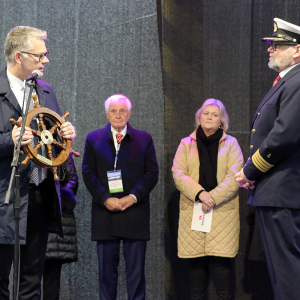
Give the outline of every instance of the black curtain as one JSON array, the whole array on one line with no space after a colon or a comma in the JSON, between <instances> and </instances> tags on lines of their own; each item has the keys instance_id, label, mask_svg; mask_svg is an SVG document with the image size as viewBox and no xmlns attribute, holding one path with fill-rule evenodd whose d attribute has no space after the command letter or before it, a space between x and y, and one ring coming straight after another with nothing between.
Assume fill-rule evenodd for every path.
<instances>
[{"instance_id":1,"label":"black curtain","mask_svg":"<svg viewBox=\"0 0 300 300\"><path fill-rule=\"evenodd\" d=\"M165 102L164 126L165 132L165 206L166 216L165 221L166 281L166 299L189 300L188 290L187 261L177 258L177 232L179 212L179 196L172 179L171 169L174 156L181 139L189 135L193 130L195 113L207 98L215 98L221 100L226 106L230 120L229 133L237 138L246 160L248 156L251 121L258 105L271 86L277 74L268 68L267 44L261 42L260 38L273 34L273 18L278 17L290 22L300 25L300 2L295 0L246 0L216 1L182 0L162 0L162 37L163 83ZM249 193L245 190L240 190L240 206L241 228L239 253L235 260L234 299L273 299L265 263L261 261L253 261L249 259L249 248L253 241L259 243L253 224L249 226L246 221L246 216L252 213L252 208L246 204ZM217 299L212 284L209 285L209 299Z\"/></svg>"}]
</instances>

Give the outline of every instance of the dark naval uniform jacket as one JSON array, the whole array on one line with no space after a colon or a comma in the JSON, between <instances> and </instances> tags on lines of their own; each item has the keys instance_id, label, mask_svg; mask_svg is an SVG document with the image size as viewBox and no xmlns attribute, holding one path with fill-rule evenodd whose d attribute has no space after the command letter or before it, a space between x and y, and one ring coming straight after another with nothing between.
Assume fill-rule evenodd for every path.
<instances>
[{"instance_id":1,"label":"dark naval uniform jacket","mask_svg":"<svg viewBox=\"0 0 300 300\"><path fill-rule=\"evenodd\" d=\"M114 170L114 164L116 152L112 135L110 122L106 127L89 133L86 138L82 169L83 178L86 186L92 197L92 240L108 240L121 238L128 239L150 240L150 211L149 194L155 186L158 180L158 166L153 141L151 135L147 132L135 129L127 122L127 132L121 142L116 169L121 171L124 192L110 194L108 185L107 172ZM120 211L112 212L105 207L104 202L110 197L121 198L130 194L134 194L137 198L137 202L124 211Z\"/></svg>"},{"instance_id":2,"label":"dark naval uniform jacket","mask_svg":"<svg viewBox=\"0 0 300 300\"><path fill-rule=\"evenodd\" d=\"M286 73L275 86L271 88L262 101L259 106L252 122L251 138L250 143L250 156L244 168L244 174L250 180L256 180L255 187L251 192L248 203L255 206L267 206L300 209L300 201L298 200L300 196L300 66L299 64Z\"/></svg>"}]
</instances>

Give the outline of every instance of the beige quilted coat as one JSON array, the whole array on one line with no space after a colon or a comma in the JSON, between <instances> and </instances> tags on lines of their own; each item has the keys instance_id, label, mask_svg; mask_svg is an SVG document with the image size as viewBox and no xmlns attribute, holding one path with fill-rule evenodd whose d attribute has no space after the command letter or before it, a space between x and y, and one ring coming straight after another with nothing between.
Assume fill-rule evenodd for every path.
<instances>
[{"instance_id":1,"label":"beige quilted coat","mask_svg":"<svg viewBox=\"0 0 300 300\"><path fill-rule=\"evenodd\" d=\"M239 244L239 234L240 230L238 185L235 180L235 174L243 167L243 156L239 144L235 138L224 133L220 141L218 153L217 176L218 187L209 192L217 204L214 208L211 231L210 233L205 233L191 230L191 226L193 210L196 195L203 187L198 183L199 177L199 161L196 138L196 130L190 136L183 139L178 148L174 159L172 168L173 176L177 189L181 192L180 201L180 211L178 235L178 256L181 258L191 258L205 256L235 257L237 253Z\"/></svg>"}]
</instances>

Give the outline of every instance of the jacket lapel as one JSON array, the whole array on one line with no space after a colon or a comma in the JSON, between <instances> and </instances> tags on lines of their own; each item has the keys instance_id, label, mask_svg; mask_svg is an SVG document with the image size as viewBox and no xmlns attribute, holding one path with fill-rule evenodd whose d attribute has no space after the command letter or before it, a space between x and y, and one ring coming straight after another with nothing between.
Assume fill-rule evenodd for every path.
<instances>
[{"instance_id":1,"label":"jacket lapel","mask_svg":"<svg viewBox=\"0 0 300 300\"><path fill-rule=\"evenodd\" d=\"M0 94L3 98L2 97L2 101L7 100L9 101L16 111L18 111L19 114L22 115L22 111L20 106L14 94L10 88L6 74L6 68L0 72Z\"/></svg>"},{"instance_id":2,"label":"jacket lapel","mask_svg":"<svg viewBox=\"0 0 300 300\"><path fill-rule=\"evenodd\" d=\"M49 94L49 91L45 85L41 85L39 80L38 79L35 88L38 96L39 104L43 107L50 107L46 100L45 93L48 92Z\"/></svg>"},{"instance_id":3,"label":"jacket lapel","mask_svg":"<svg viewBox=\"0 0 300 300\"><path fill-rule=\"evenodd\" d=\"M292 69L282 78L278 81L276 85L271 88L265 96L259 105L252 121L252 127L254 123L258 115L258 111L259 113L261 109L278 89L287 81L297 73L300 72L300 64Z\"/></svg>"}]
</instances>

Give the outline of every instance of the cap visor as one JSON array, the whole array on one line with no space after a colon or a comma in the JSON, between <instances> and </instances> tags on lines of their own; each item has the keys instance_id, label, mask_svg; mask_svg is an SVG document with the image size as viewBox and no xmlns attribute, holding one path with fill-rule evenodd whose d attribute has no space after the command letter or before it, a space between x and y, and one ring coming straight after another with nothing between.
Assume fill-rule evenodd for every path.
<instances>
[{"instance_id":1,"label":"cap visor","mask_svg":"<svg viewBox=\"0 0 300 300\"><path fill-rule=\"evenodd\" d=\"M267 43L271 43L275 41L276 43L276 41L280 41L284 42L288 41L287 39L276 37L264 37L266 38L261 38L262 41Z\"/></svg>"}]
</instances>

